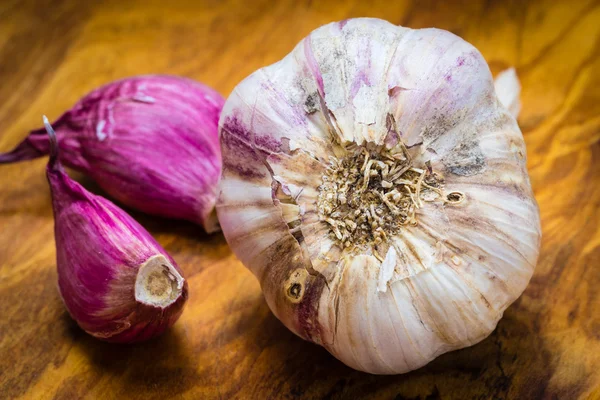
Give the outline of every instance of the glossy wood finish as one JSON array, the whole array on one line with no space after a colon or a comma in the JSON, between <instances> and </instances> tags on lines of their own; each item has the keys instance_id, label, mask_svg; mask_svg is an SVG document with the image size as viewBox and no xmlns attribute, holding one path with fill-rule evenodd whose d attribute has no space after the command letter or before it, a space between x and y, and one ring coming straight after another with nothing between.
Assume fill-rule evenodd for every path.
<instances>
[{"instance_id":1,"label":"glossy wood finish","mask_svg":"<svg viewBox=\"0 0 600 400\"><path fill-rule=\"evenodd\" d=\"M217 1L116 1L94 2L55 0L28 1L4 0L0 3L0 151L10 150L31 129L39 126L43 112L53 119L91 89L109 81L134 74L167 73L184 75L210 84L225 95L253 70L281 59L310 30L328 22L356 16L377 16L412 28L434 26L456 32L481 50L494 73L514 64L523 83L521 124L528 148L530 174L542 214L543 242L539 264L527 291L507 312L492 335L478 345L442 356L424 368L401 376L373 376L348 369L319 347L302 341L285 329L268 310L254 277L231 254L222 235L208 236L191 224L168 221L132 213L176 258L189 279L191 298L181 319L168 334L151 342L133 346L111 345L97 341L81 331L65 312L56 288L55 255L49 190L44 176L45 159L0 168L0 398L166 398L396 398L400 399L503 398L600 398L600 12L598 1L465 1L461 3L442 1L347 1L343 2L247 0ZM88 178L73 174L91 190L99 191Z\"/></svg>"}]
</instances>

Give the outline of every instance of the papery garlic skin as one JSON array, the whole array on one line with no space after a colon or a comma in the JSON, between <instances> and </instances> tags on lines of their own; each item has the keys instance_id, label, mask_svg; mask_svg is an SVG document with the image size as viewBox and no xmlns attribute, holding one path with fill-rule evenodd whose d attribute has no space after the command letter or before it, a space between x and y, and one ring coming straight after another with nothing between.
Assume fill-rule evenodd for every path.
<instances>
[{"instance_id":1,"label":"papery garlic skin","mask_svg":"<svg viewBox=\"0 0 600 400\"><path fill-rule=\"evenodd\" d=\"M410 30L381 20L358 18L330 24L313 31L282 61L253 73L236 87L224 105L219 124L223 167L217 211L225 237L236 255L258 277L269 307L287 327L301 337L321 345L352 368L378 374L397 374L419 368L443 353L478 343L492 332L507 307L524 291L536 265L541 235L539 213L527 175L525 144L515 119L498 100L489 68L480 53L471 45L451 33L436 29ZM443 179L444 197L431 201L429 191L416 200L416 225L407 224L381 243L345 248L323 215L330 203L342 207L349 199L322 194L328 169L361 148L372 156L405 146L416 170L426 175L429 168ZM374 171L374 182L384 181L383 172ZM370 207L365 204L355 211L359 215ZM351 232L354 221L346 225Z\"/></svg>"},{"instance_id":2,"label":"papery garlic skin","mask_svg":"<svg viewBox=\"0 0 600 400\"><path fill-rule=\"evenodd\" d=\"M219 229L214 209L221 163L217 125L224 99L217 92L206 86L185 78L165 75L149 75L132 77L110 83L89 93L54 123L61 152L61 159L65 165L88 174L110 195L126 205L150 214L171 218L184 219L201 224L209 233ZM0 154L0 163L15 162L39 157L49 153L49 145L45 129L33 130L19 146L9 153Z\"/></svg>"},{"instance_id":3,"label":"papery garlic skin","mask_svg":"<svg viewBox=\"0 0 600 400\"><path fill-rule=\"evenodd\" d=\"M128 343L142 341L157 336L174 324L181 314L188 296L187 284L180 269L171 257L152 237L149 233L126 213L111 202L86 190L68 176L53 153L47 168L47 177L51 188L55 225L55 234L57 258L58 284L64 304L72 317L82 329L93 336L105 341Z\"/></svg>"},{"instance_id":4,"label":"papery garlic skin","mask_svg":"<svg viewBox=\"0 0 600 400\"><path fill-rule=\"evenodd\" d=\"M494 80L494 84L497 96L502 105L516 118L518 115L521 109L520 99L521 85L517 76L515 68L510 68L499 73Z\"/></svg>"}]
</instances>

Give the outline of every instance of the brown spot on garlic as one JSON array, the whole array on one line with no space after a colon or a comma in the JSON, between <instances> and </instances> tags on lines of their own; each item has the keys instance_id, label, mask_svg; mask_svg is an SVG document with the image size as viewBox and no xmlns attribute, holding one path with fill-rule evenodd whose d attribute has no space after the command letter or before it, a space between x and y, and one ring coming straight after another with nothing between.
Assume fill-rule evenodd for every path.
<instances>
[{"instance_id":1,"label":"brown spot on garlic","mask_svg":"<svg viewBox=\"0 0 600 400\"><path fill-rule=\"evenodd\" d=\"M297 300L301 298L302 293L303 289L301 284L297 283L293 283L288 289L288 296L292 298Z\"/></svg>"},{"instance_id":2,"label":"brown spot on garlic","mask_svg":"<svg viewBox=\"0 0 600 400\"><path fill-rule=\"evenodd\" d=\"M459 192L452 192L448 194L447 194L446 198L449 203L456 204L461 203L464 199L465 197L463 193Z\"/></svg>"},{"instance_id":3,"label":"brown spot on garlic","mask_svg":"<svg viewBox=\"0 0 600 400\"><path fill-rule=\"evenodd\" d=\"M292 272L289 278L285 281L284 286L285 295L288 300L293 303L299 303L302 299L305 292L306 280L309 274L306 269L298 268Z\"/></svg>"},{"instance_id":4,"label":"brown spot on garlic","mask_svg":"<svg viewBox=\"0 0 600 400\"><path fill-rule=\"evenodd\" d=\"M423 129L420 135L423 139L423 143L427 147L432 143L436 141L439 137L457 127L465 118L467 114L467 110L463 109L460 109L450 114L445 110L441 109L432 117L427 125Z\"/></svg>"},{"instance_id":5,"label":"brown spot on garlic","mask_svg":"<svg viewBox=\"0 0 600 400\"><path fill-rule=\"evenodd\" d=\"M513 140L511 140L510 143L510 150L517 156L519 160L524 160L525 156L523 149L523 144L521 143L517 143Z\"/></svg>"},{"instance_id":6,"label":"brown spot on garlic","mask_svg":"<svg viewBox=\"0 0 600 400\"><path fill-rule=\"evenodd\" d=\"M485 168L485 158L481 150L477 141L473 138L465 137L464 141L455 146L447 156L442 160L450 173L462 176L470 176L478 174Z\"/></svg>"},{"instance_id":7,"label":"brown spot on garlic","mask_svg":"<svg viewBox=\"0 0 600 400\"><path fill-rule=\"evenodd\" d=\"M319 110L319 93L315 92L308 95L304 103L304 109L308 115L314 113Z\"/></svg>"}]
</instances>

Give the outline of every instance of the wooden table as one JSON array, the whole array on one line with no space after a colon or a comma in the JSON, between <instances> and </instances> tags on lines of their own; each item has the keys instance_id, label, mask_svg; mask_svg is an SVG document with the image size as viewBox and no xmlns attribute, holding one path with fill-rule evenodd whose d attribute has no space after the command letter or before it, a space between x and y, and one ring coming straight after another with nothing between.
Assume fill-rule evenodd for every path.
<instances>
[{"instance_id":1,"label":"wooden table","mask_svg":"<svg viewBox=\"0 0 600 400\"><path fill-rule=\"evenodd\" d=\"M600 398L600 41L600 3L591 1L487 2L348 1L328 4L318 1L235 0L231 1L107 1L103 2L3 0L0 4L0 151L10 150L31 129L39 126L43 112L52 120L90 89L117 78L146 73L169 73L187 76L207 83L226 95L243 78L258 68L279 60L313 29L328 22L356 16L376 16L411 28L435 26L457 33L480 49L494 72L515 65L523 83L521 125L528 148L530 174L542 214L543 240L540 261L527 291L507 312L492 335L477 345L442 356L424 368L401 376L373 376L348 369L321 348L293 336L270 312L254 278L229 251L222 234L207 236L196 226L131 213L152 232L181 265L189 280L191 297L180 321L165 336L148 343L130 346L105 344L88 336L69 319L57 292L51 204L44 172L45 159L0 168L0 398L169 398L395 398L399 399L502 398ZM91 190L98 191L89 179L72 174Z\"/></svg>"}]
</instances>

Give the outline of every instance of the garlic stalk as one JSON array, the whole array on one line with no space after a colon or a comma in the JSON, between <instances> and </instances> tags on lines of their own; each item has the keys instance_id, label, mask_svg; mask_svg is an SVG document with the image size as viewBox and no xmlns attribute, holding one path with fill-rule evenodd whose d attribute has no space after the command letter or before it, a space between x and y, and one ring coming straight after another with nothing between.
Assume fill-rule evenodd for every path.
<instances>
[{"instance_id":1,"label":"garlic stalk","mask_svg":"<svg viewBox=\"0 0 600 400\"><path fill-rule=\"evenodd\" d=\"M443 353L478 343L492 332L507 307L523 292L534 270L541 240L539 214L527 174L525 144L515 118L500 102L488 66L478 50L455 35L439 29L411 30L381 20L360 18L329 24L314 31L281 61L253 73L236 87L223 108L219 124L223 167L217 211L224 234L236 255L258 277L269 307L286 326L301 337L321 345L351 368L378 374L397 374L419 368ZM506 99L518 98L513 84Z\"/></svg>"}]
</instances>

